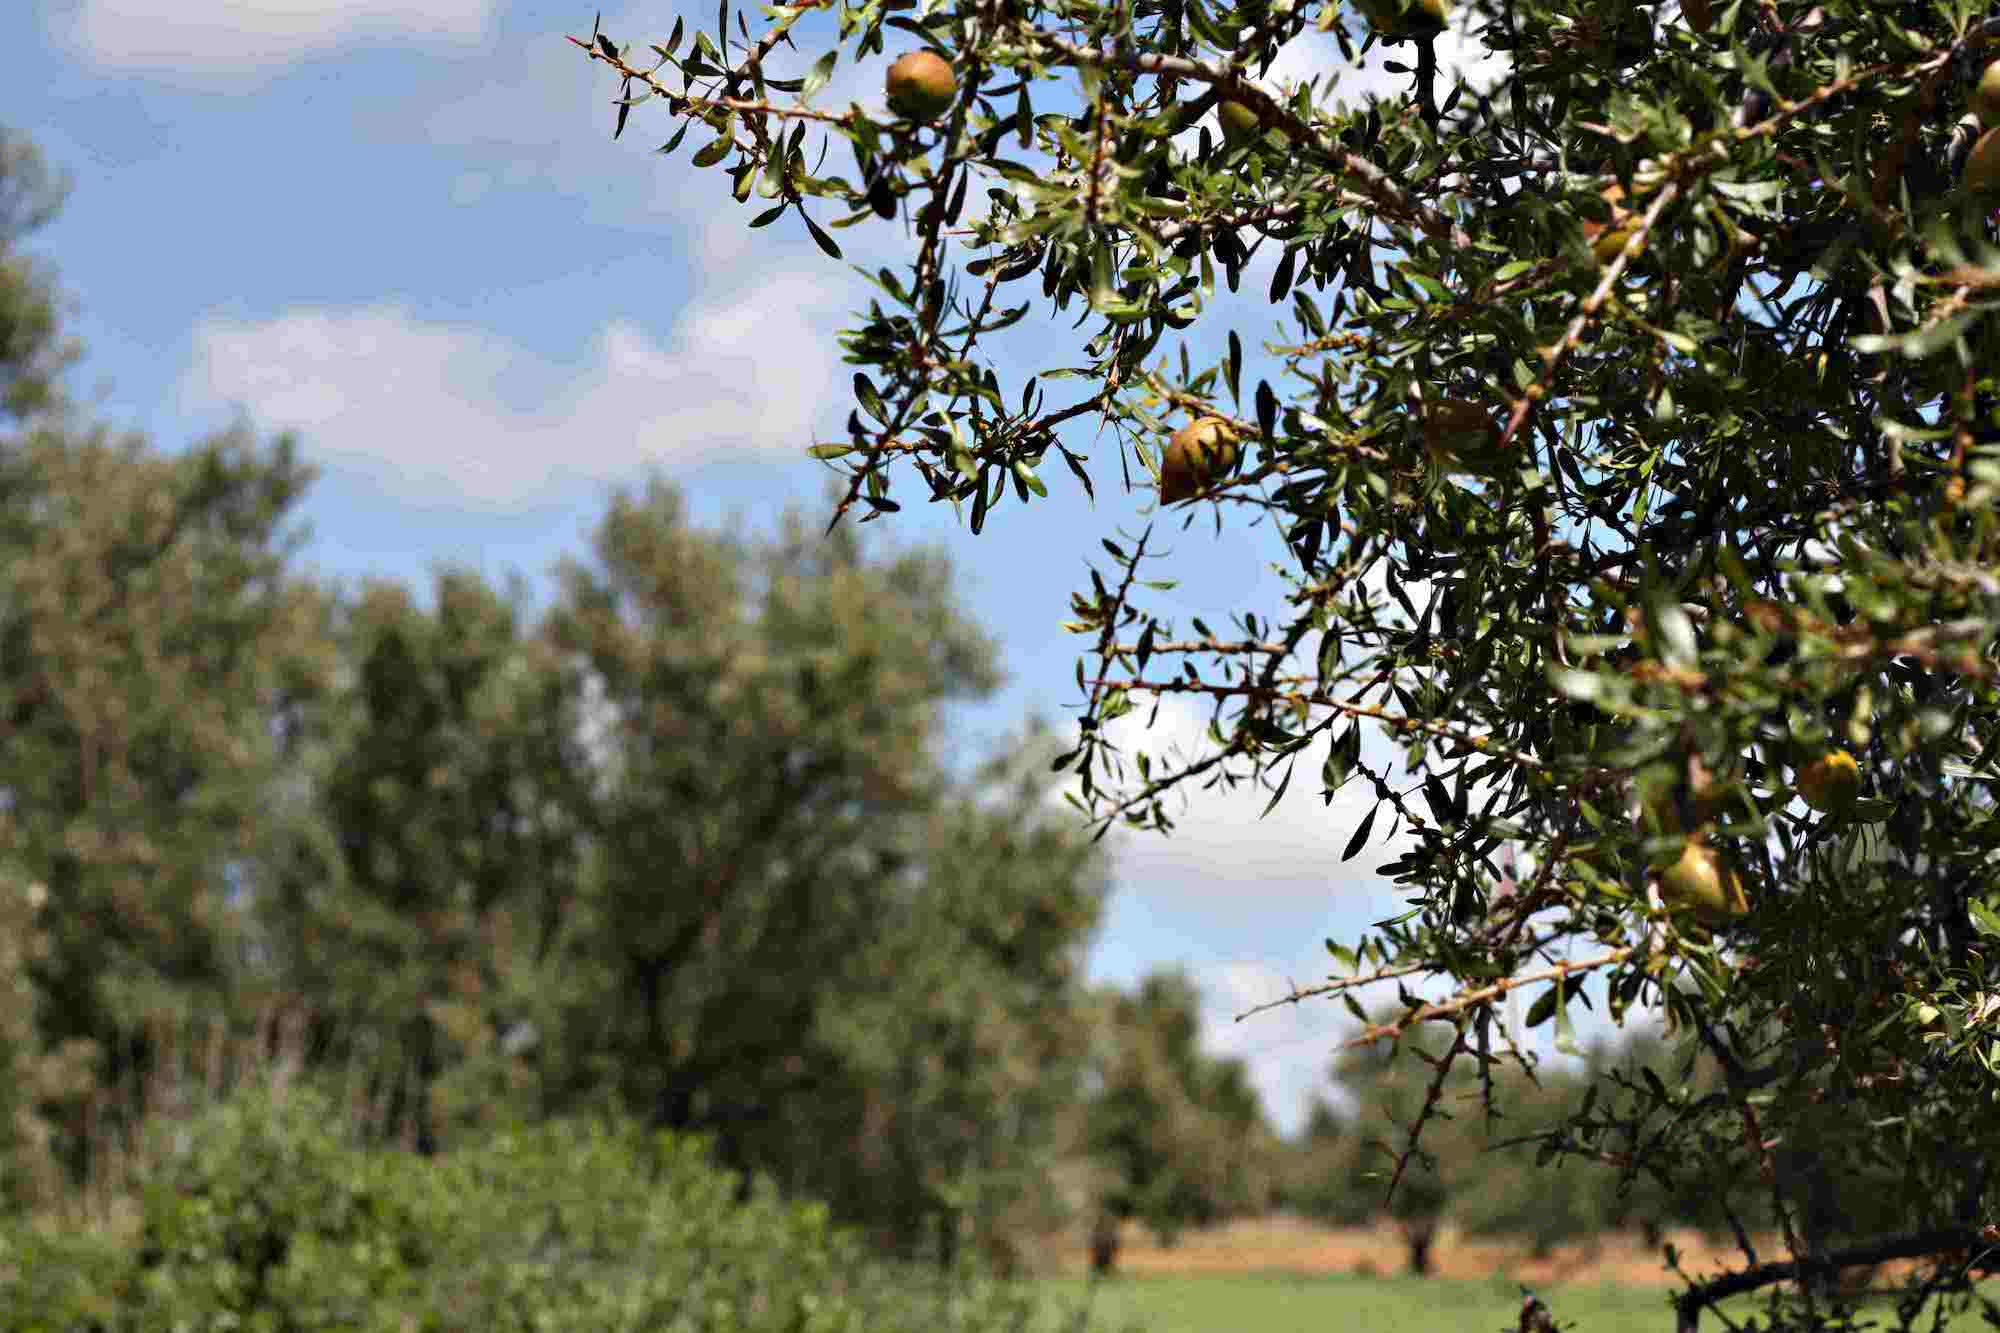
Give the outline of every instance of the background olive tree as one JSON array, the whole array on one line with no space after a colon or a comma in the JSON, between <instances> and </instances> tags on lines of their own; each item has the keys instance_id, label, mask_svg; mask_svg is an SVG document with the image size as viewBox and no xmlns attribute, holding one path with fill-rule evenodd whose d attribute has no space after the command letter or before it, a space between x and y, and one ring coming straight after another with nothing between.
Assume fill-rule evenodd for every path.
<instances>
[{"instance_id":1,"label":"background olive tree","mask_svg":"<svg viewBox=\"0 0 2000 1333\"><path fill-rule=\"evenodd\" d=\"M171 454L136 436L113 440L61 388L70 359L52 266L26 246L61 201L61 182L26 139L0 129L0 1227L27 1215L104 1218L158 1166L145 1146L269 1064L329 1095L367 1145L446 1159L515 1128L608 1113L703 1142L749 1194L771 1181L895 1254L995 1258L1091 1201L1057 1167L1078 1154L1093 998L1082 971L1106 887L1101 850L1054 802L1053 738L1026 721L985 756L947 750L954 706L989 696L999 681L994 644L960 607L948 561L849 526L828 540L798 515L767 533L699 526L676 489L657 481L614 496L589 548L560 563L550 605L531 615L520 587L444 566L427 591L384 580L330 586L289 566L297 504L313 478L286 440L255 448L246 427Z\"/></svg>"},{"instance_id":2,"label":"background olive tree","mask_svg":"<svg viewBox=\"0 0 2000 1333\"><path fill-rule=\"evenodd\" d=\"M1993 913L1996 543L1993 190L2000 152L1968 111L2000 22L1966 0L1633 4L1625 0L1471 0L1453 21L1506 67L1493 87L1469 89L1440 60L1426 8L1387 0L1366 17L1329 0L851 0L741 12L723 1L714 33L662 12L659 35L594 32L572 40L617 78L616 133L649 101L675 122L662 148L724 172L752 227L799 221L831 257L840 227L893 227L907 248L840 341L856 371L846 435L811 447L845 479L839 513L875 518L915 496L955 506L972 532L1057 485L1160 487L1163 521L1273 523L1290 551L1284 604L1245 608L1231 631L1172 623L1144 605L1154 531L1121 540L1071 603L1085 714L1060 763L1099 822L1165 828L1184 781L1267 784L1364 782L1377 801L1349 849L1408 830L1414 845L1382 869L1408 894L1407 913L1332 951L1339 973L1312 995L1431 981L1363 1039L1396 1038L1422 1020L1450 1030L1412 1119L1420 1132L1461 1070L1524 1058L1494 1010L1515 989L1568 1046L1575 1005L1601 1003L1616 1021L1664 1005L1684 1048L1716 1063L1720 1087L1608 1079L1571 1117L1559 1150L1662 1178L1719 1168L1729 1217L1766 1206L1782 1227L1783 1253L1758 1253L1745 1227L1741 1269L1682 1295L1685 1324L1714 1296L1909 1256L1958 1301L1992 1252L1995 1083ZM845 61L877 68L922 47L950 62L950 101L928 122L812 102ZM1285 44L1316 30L1348 52L1389 42L1402 85L1379 99L1343 99L1340 77L1288 87L1259 82ZM1149 754L1106 724L1173 694L1213 707L1211 745L1193 756ZM1823 1208L1806 1182L1870 1170L1897 1182L1866 1217ZM1251 273L1272 307L1255 328L1219 327L1218 306ZM995 351L1018 320L1039 326L1027 376L1004 370ZM1074 351L1039 330L1064 314L1080 329ZM1614 1124L1657 1126L1632 1148ZM1221 137L1202 118L1232 101Z\"/></svg>"}]
</instances>

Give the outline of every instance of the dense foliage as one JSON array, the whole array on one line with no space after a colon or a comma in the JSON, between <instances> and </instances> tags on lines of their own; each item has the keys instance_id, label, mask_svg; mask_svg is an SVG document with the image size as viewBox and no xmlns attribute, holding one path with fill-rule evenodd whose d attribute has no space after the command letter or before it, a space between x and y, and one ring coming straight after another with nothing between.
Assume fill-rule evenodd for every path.
<instances>
[{"instance_id":1,"label":"dense foliage","mask_svg":"<svg viewBox=\"0 0 2000 1333\"><path fill-rule=\"evenodd\" d=\"M767 7L754 26L724 0L717 30L573 39L618 79L617 131L662 108L699 168L722 169L761 227L796 215L830 256L836 228L906 224L903 258L840 341L857 374L846 436L813 446L846 480L842 511L889 514L912 495L956 506L974 532L1074 474L1085 488L1122 476L1204 521L1272 523L1287 556L1285 605L1245 608L1230 632L1175 624L1144 606L1153 537L1108 544L1113 562L1072 599L1086 715L1062 766L1101 821L1165 828L1183 783L1365 783L1377 801L1349 850L1408 831L1409 848L1381 869L1408 893L1408 913L1332 950L1340 971L1321 994L1432 977L1450 998L1409 1002L1376 1038L1436 1020L1452 1032L1414 1115L1421 1128L1460 1069L1521 1057L1494 1007L1523 986L1567 1046L1576 1004L1604 1003L1615 1020L1661 1006L1724 1080L1713 1094L1661 1078L1601 1084L1554 1145L1684 1189L1692 1172L1716 1172L1731 1216L1768 1206L1785 1247L1686 1295L1684 1322L1711 1297L1888 1256L1920 1257L1955 1292L1991 1253L2000 1147L1989 935L1999 934L1993 805L2000 411L1994 366L1996 100L1977 94L2000 22L1969 0L1475 1L1449 6L1286 0L858 0ZM848 63L879 77L898 53L921 47L951 68L949 104L927 120L811 100ZM1206 752L1151 755L1108 722L1175 696L1213 707ZM1896 1182L1869 1216L1822 1208L1811 1182L1834 1173ZM1393 86L1381 97L1347 95L1349 56L1391 46ZM1082 347L1007 342L1005 328L1074 317ZM1282 52L1307 52L1326 77L1282 85L1261 81ZM1496 79L1470 87L1440 52L1495 56ZM1640 1121L1660 1126L1630 1151L1611 1142ZM1458 46L1424 12L1450 8Z\"/></svg>"},{"instance_id":2,"label":"dense foliage","mask_svg":"<svg viewBox=\"0 0 2000 1333\"><path fill-rule=\"evenodd\" d=\"M147 1191L136 1247L14 1224L0 1230L0 1330L94 1329L104 1333L172 1327L371 1330L668 1328L730 1332L840 1333L847 1330L1017 1330L1039 1314L1032 1297L964 1271L915 1278L870 1258L857 1237L833 1227L823 1204L781 1202L767 1185L739 1203L737 1180L708 1161L706 1144L662 1131L648 1134L628 1121L571 1120L500 1130L473 1149L432 1161L391 1149L362 1150L341 1140L337 1105L310 1087L258 1084L178 1129L183 1141Z\"/></svg>"},{"instance_id":3,"label":"dense foliage","mask_svg":"<svg viewBox=\"0 0 2000 1333\"><path fill-rule=\"evenodd\" d=\"M478 1146L502 1128L615 1109L643 1124L702 1136L747 1194L764 1177L895 1255L1011 1264L1020 1241L1096 1209L1107 1173L1088 1160L1097 1064L1154 1042L1137 1021L1193 1031L1193 1010L1128 1012L1085 986L1081 967L1105 894L1102 856L1050 800L1050 738L1031 719L987 756L946 746L953 708L988 697L998 682L994 644L959 608L948 565L932 552L884 550L847 530L824 540L795 517L766 535L696 526L679 492L659 481L614 495L590 551L561 562L551 606L531 615L523 588L447 567L422 591L382 580L323 587L288 568L292 516L312 476L285 440L261 450L242 431L168 455L135 438L111 444L60 388L67 357L52 274L23 245L61 200L57 182L25 138L0 142L0 800L0 1211L100 1218L153 1181L149 1129L179 1122L282 1053L309 1074L352 1076L362 1138L433 1156ZM1181 1096L1174 1151L1233 1138L1262 1113L1233 1065L1239 1096L1226 1123ZM1256 1201L1194 1171L1177 1205L1217 1219ZM1176 1055L1175 1075L1202 1087L1211 1063L1190 1047Z\"/></svg>"}]
</instances>

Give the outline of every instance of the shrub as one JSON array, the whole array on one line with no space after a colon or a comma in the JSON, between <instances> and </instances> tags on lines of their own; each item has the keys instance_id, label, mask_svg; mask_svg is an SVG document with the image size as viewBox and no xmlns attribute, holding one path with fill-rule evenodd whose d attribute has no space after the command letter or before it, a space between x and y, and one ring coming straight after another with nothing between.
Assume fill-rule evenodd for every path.
<instances>
[{"instance_id":1,"label":"shrub","mask_svg":"<svg viewBox=\"0 0 2000 1333\"><path fill-rule=\"evenodd\" d=\"M739 1206L736 1178L712 1165L704 1141L625 1126L573 1122L511 1131L439 1164L453 1252L434 1300L466 1326L497 1330L540 1328L666 1328L694 1330L791 1330L820 1333L1020 1329L1032 1319L1032 1299L1014 1287L962 1271L950 1276L872 1261L856 1235L834 1228L823 1204L783 1202L763 1179Z\"/></svg>"},{"instance_id":2,"label":"shrub","mask_svg":"<svg viewBox=\"0 0 2000 1333\"><path fill-rule=\"evenodd\" d=\"M952 1273L876 1261L855 1234L834 1227L823 1204L782 1201L763 1179L738 1203L738 1178L714 1165L705 1141L618 1123L575 1121L502 1129L478 1144L436 1159L342 1143L329 1100L299 1085L285 1095L249 1087L186 1125L184 1151L165 1155L145 1189L137 1248L93 1236L49 1236L22 1224L0 1233L0 1333L136 1333L161 1329L255 1329L283 1333L336 1327L400 1332L661 1329L687 1333L1018 1333L1038 1320L1031 1291L960 1268Z\"/></svg>"},{"instance_id":3,"label":"shrub","mask_svg":"<svg viewBox=\"0 0 2000 1333\"><path fill-rule=\"evenodd\" d=\"M70 1330L109 1330L128 1293L123 1289L130 1270L129 1257L117 1241L103 1235L86 1233L49 1234L23 1217L10 1217L0 1229L0 1329L7 1333L66 1333Z\"/></svg>"},{"instance_id":4,"label":"shrub","mask_svg":"<svg viewBox=\"0 0 2000 1333\"><path fill-rule=\"evenodd\" d=\"M426 1215L428 1182L414 1161L395 1151L368 1152L342 1143L332 1102L307 1086L280 1093L265 1084L254 1084L190 1122L185 1151L168 1155L144 1190L142 1229L131 1280L134 1313L232 1315L231 1324L301 1330L355 1326L381 1307L416 1296L429 1261L433 1227Z\"/></svg>"}]
</instances>

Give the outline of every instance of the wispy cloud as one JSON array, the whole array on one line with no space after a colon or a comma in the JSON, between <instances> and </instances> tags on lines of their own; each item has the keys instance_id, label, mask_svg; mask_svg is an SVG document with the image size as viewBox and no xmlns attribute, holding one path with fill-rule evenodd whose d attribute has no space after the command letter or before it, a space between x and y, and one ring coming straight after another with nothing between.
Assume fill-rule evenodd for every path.
<instances>
[{"instance_id":1,"label":"wispy cloud","mask_svg":"<svg viewBox=\"0 0 2000 1333\"><path fill-rule=\"evenodd\" d=\"M499 510L519 508L575 483L621 480L646 463L677 466L762 454L796 462L829 408L837 349L828 335L849 299L839 274L778 269L739 286L716 290L683 312L662 341L629 317L613 319L600 330L589 362L579 370L555 364L479 327L422 321L397 304L347 310L299 309L259 323L208 322L196 328L194 361L180 384L183 409L237 408L267 428L298 430L306 453L331 466L362 472L404 498Z\"/></svg>"},{"instance_id":2,"label":"wispy cloud","mask_svg":"<svg viewBox=\"0 0 2000 1333\"><path fill-rule=\"evenodd\" d=\"M51 31L84 59L99 69L152 72L204 82L231 83L270 72L360 40L431 41L465 45L483 40L495 21L498 0L79 0L66 16L51 15Z\"/></svg>"}]
</instances>

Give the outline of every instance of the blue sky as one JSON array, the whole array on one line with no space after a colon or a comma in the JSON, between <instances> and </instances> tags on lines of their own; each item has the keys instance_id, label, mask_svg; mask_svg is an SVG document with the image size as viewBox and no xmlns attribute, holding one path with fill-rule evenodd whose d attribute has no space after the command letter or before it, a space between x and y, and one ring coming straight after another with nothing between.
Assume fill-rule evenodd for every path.
<instances>
[{"instance_id":1,"label":"blue sky","mask_svg":"<svg viewBox=\"0 0 2000 1333\"><path fill-rule=\"evenodd\" d=\"M615 85L563 37L590 31L590 0L17 0L0 6L0 122L29 132L75 186L65 211L33 244L56 265L87 355L70 386L105 420L173 451L240 417L266 436L290 428L322 475L299 511L314 530L300 565L329 577L391 576L423 589L434 561L458 561L498 579L517 569L539 595L558 556L582 553L613 485L639 483L652 465L675 476L704 520L766 526L789 504L824 514L825 469L803 456L808 442L839 437L851 396L833 336L871 290L850 269L820 256L794 217L752 234L722 175L687 165L697 134L670 160L649 153L670 132L663 108L637 107L620 142L608 137ZM1367 806L1355 783L1328 807L1304 777L1268 820L1255 792L1199 794L1173 838L1125 838L1115 843L1116 889L1091 972L1123 984L1158 966L1185 965L1204 988L1209 1046L1247 1059L1277 1124L1294 1128L1347 1023L1325 1000L1232 1024L1232 1014L1326 975L1325 936L1348 941L1399 904L1369 869L1393 854L1378 844L1344 867L1338 854ZM1010 685L956 729L974 752L1036 710L1070 733L1078 640L1058 628L1104 537L1134 533L1148 521L1149 496L1123 492L1115 446L1078 422L1065 441L1092 457L1096 505L1051 464L1050 501L999 510L979 538L903 486L904 512L873 527L896 541L941 543L955 560L966 605L1002 642ZM1155 608L1225 627L1232 610L1283 611L1269 533L1216 530L1206 511L1183 533L1180 514L1158 516L1173 555L1154 575L1182 580ZM1325 38L1297 42L1265 82L1337 73L1336 96L1359 99L1393 85L1377 61L1351 70ZM1243 279L1243 300L1218 303L1191 354L1212 357L1232 321L1252 348L1275 328L1262 299L1272 253ZM1072 315L1017 330L1002 374L1076 363ZM647 0L606 14L603 30L626 44L662 39L677 14L671 0ZM818 104L879 103L883 59L840 68ZM838 232L849 261L895 264L906 255L892 227ZM1192 741L1204 719L1168 708L1162 726ZM1457 39L1445 45L1455 64L1478 54ZM689 23L713 26L713 7L695 6Z\"/></svg>"}]
</instances>

